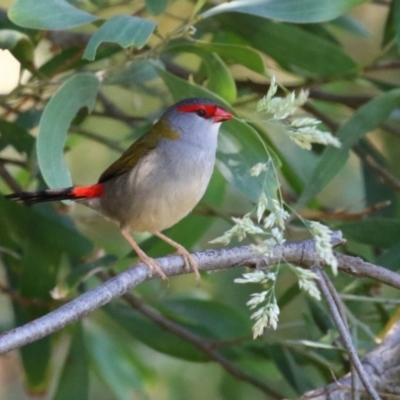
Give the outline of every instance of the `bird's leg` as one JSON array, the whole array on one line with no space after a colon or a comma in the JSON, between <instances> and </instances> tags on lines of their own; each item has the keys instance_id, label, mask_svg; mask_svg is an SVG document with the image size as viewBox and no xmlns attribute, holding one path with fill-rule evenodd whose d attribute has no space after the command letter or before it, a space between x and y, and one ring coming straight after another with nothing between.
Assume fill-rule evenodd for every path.
<instances>
[{"instance_id":1,"label":"bird's leg","mask_svg":"<svg viewBox=\"0 0 400 400\"><path fill-rule=\"evenodd\" d=\"M135 251L142 262L148 266L152 272L156 271L162 278L162 279L166 280L168 279L166 275L162 269L159 263L157 262L152 258L147 255L139 246L135 241L130 234L129 230L122 229L121 232L124 237L129 243Z\"/></svg>"},{"instance_id":2,"label":"bird's leg","mask_svg":"<svg viewBox=\"0 0 400 400\"><path fill-rule=\"evenodd\" d=\"M197 261L193 258L189 252L181 245L160 232L153 232L153 234L173 247L178 251L176 253L182 257L184 261L186 269L190 271L191 266L193 270L198 281L201 279L199 272L198 265Z\"/></svg>"}]
</instances>

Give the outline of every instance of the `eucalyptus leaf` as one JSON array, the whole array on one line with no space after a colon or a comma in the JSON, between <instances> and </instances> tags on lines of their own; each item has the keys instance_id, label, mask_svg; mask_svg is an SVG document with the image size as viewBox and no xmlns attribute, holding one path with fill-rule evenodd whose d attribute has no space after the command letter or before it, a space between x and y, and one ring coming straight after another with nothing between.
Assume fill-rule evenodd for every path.
<instances>
[{"instance_id":1,"label":"eucalyptus leaf","mask_svg":"<svg viewBox=\"0 0 400 400\"><path fill-rule=\"evenodd\" d=\"M34 46L29 36L21 32L15 30L7 29L2 29L0 32L0 49L5 50L9 50L14 57L21 63L22 67L26 68L32 71L34 70Z\"/></svg>"},{"instance_id":2,"label":"eucalyptus leaf","mask_svg":"<svg viewBox=\"0 0 400 400\"><path fill-rule=\"evenodd\" d=\"M71 176L65 163L63 152L65 143L67 138L67 131L71 122L81 108L86 107L91 111L94 106L100 82L93 74L83 73L75 75L66 81L53 96L47 105L42 115L39 127L39 133L37 141L37 152L40 169L44 179L50 188L59 188L72 186Z\"/></svg>"},{"instance_id":3,"label":"eucalyptus leaf","mask_svg":"<svg viewBox=\"0 0 400 400\"><path fill-rule=\"evenodd\" d=\"M146 7L149 13L153 15L158 15L162 14L165 10L168 4L168 0L146 0Z\"/></svg>"},{"instance_id":4,"label":"eucalyptus leaf","mask_svg":"<svg viewBox=\"0 0 400 400\"><path fill-rule=\"evenodd\" d=\"M352 8L368 1L366 0L301 0L303 1L295 0L237 0L215 6L202 14L203 19L222 13L234 12L254 15L269 19L286 22L299 23L314 23L328 21L336 18L350 10Z\"/></svg>"},{"instance_id":5,"label":"eucalyptus leaf","mask_svg":"<svg viewBox=\"0 0 400 400\"><path fill-rule=\"evenodd\" d=\"M226 64L240 64L255 72L265 75L267 74L265 66L261 56L254 50L248 46L232 44L197 41L176 40L168 44L163 52L177 53L184 52L194 53L204 57L206 55L210 53L216 53Z\"/></svg>"},{"instance_id":6,"label":"eucalyptus leaf","mask_svg":"<svg viewBox=\"0 0 400 400\"><path fill-rule=\"evenodd\" d=\"M9 145L13 146L15 150L28 156L30 156L34 145L34 139L26 130L22 128L14 122L10 122L4 119L0 119L0 150Z\"/></svg>"},{"instance_id":7,"label":"eucalyptus leaf","mask_svg":"<svg viewBox=\"0 0 400 400\"><path fill-rule=\"evenodd\" d=\"M70 225L66 225L61 217L56 218L42 212L38 212L38 207L32 208L17 204L0 196L0 224L4 230L12 232L12 237L19 243L25 243L30 240L38 246L44 243L50 249L57 249L67 253L76 257L83 257L88 255L92 250L92 245L90 241L81 235Z\"/></svg>"},{"instance_id":8,"label":"eucalyptus leaf","mask_svg":"<svg viewBox=\"0 0 400 400\"><path fill-rule=\"evenodd\" d=\"M342 145L340 149L329 147L325 149L299 200L298 205L304 205L318 194L336 175L347 161L352 146L360 139L369 132L375 129L388 118L391 113L400 103L400 89L394 89L378 96L356 111L352 117L341 127L337 133L337 137L341 141Z\"/></svg>"},{"instance_id":9,"label":"eucalyptus leaf","mask_svg":"<svg viewBox=\"0 0 400 400\"><path fill-rule=\"evenodd\" d=\"M69 351L63 367L57 389L53 400L68 400L72 399L77 400L89 400L89 366L82 323L78 321L70 345Z\"/></svg>"},{"instance_id":10,"label":"eucalyptus leaf","mask_svg":"<svg viewBox=\"0 0 400 400\"><path fill-rule=\"evenodd\" d=\"M397 244L400 242L400 220L396 219L380 218L370 218L365 220L348 222L337 226L337 229L341 230L345 237L364 243L380 247L388 248Z\"/></svg>"},{"instance_id":11,"label":"eucalyptus leaf","mask_svg":"<svg viewBox=\"0 0 400 400\"><path fill-rule=\"evenodd\" d=\"M129 343L121 342L109 334L106 329L100 329L95 325L85 331L85 340L87 344L88 354L90 358L91 364L101 379L114 393L117 400L132 400L132 390L142 391L143 385L143 381L142 374L135 357L132 353ZM137 396L142 399L145 396Z\"/></svg>"},{"instance_id":12,"label":"eucalyptus leaf","mask_svg":"<svg viewBox=\"0 0 400 400\"><path fill-rule=\"evenodd\" d=\"M357 69L357 64L337 45L319 36L309 32L297 26L269 21L258 16L233 14L228 16L222 15L218 18L223 28L235 32L244 38L250 45L271 57L284 68L301 76L310 77L319 77L323 78L343 75L354 74Z\"/></svg>"},{"instance_id":13,"label":"eucalyptus leaf","mask_svg":"<svg viewBox=\"0 0 400 400\"><path fill-rule=\"evenodd\" d=\"M207 57L204 58L208 74L208 79L206 85L208 89L216 93L227 101L227 102L232 103L236 100L237 93L236 88L235 81L232 75L229 70L221 59L216 53L212 53Z\"/></svg>"},{"instance_id":14,"label":"eucalyptus leaf","mask_svg":"<svg viewBox=\"0 0 400 400\"><path fill-rule=\"evenodd\" d=\"M98 46L103 42L107 42L116 43L124 48L130 47L141 48L145 45L158 23L143 18L126 15L118 15L106 21L94 34L87 45L82 58L89 60L94 60Z\"/></svg>"},{"instance_id":15,"label":"eucalyptus leaf","mask_svg":"<svg viewBox=\"0 0 400 400\"><path fill-rule=\"evenodd\" d=\"M71 28L90 23L99 19L88 13L78 9L73 6L65 0L18 0L13 3L9 9L8 14L9 19L16 24L26 28L52 30L62 30Z\"/></svg>"}]
</instances>

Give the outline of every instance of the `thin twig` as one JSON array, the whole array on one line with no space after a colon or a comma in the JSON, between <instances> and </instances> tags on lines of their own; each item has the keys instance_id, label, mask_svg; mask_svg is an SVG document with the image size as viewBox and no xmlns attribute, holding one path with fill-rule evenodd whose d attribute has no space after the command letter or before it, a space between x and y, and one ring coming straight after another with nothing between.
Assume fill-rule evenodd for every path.
<instances>
[{"instance_id":1,"label":"thin twig","mask_svg":"<svg viewBox=\"0 0 400 400\"><path fill-rule=\"evenodd\" d=\"M336 290L331 281L323 270L321 272L325 279L326 286L327 286L337 308L340 314L342 320L348 333L349 331L349 326L347 321L345 307L337 293ZM352 400L358 400L360 396L358 389L357 371L353 363L349 363L351 364L351 396Z\"/></svg>"},{"instance_id":2,"label":"thin twig","mask_svg":"<svg viewBox=\"0 0 400 400\"><path fill-rule=\"evenodd\" d=\"M24 168L28 168L28 165L26 161L22 161L20 160L14 159L7 157L0 157L0 163L3 164L10 164L18 166Z\"/></svg>"},{"instance_id":3,"label":"thin twig","mask_svg":"<svg viewBox=\"0 0 400 400\"><path fill-rule=\"evenodd\" d=\"M398 192L400 191L400 180L396 179L387 169L380 164L369 154L356 145L357 146L353 146L353 150L367 167L368 167L374 172L389 186L393 189Z\"/></svg>"},{"instance_id":4,"label":"thin twig","mask_svg":"<svg viewBox=\"0 0 400 400\"><path fill-rule=\"evenodd\" d=\"M23 190L22 189L15 179L14 179L4 166L3 162L0 162L0 176L4 181L10 188L12 190L15 192L19 192Z\"/></svg>"},{"instance_id":5,"label":"thin twig","mask_svg":"<svg viewBox=\"0 0 400 400\"><path fill-rule=\"evenodd\" d=\"M71 126L70 130L75 133L85 137L102 144L118 152L122 153L125 149L119 145L116 141L108 139L108 138L98 134L88 131L77 126Z\"/></svg>"},{"instance_id":6,"label":"thin twig","mask_svg":"<svg viewBox=\"0 0 400 400\"><path fill-rule=\"evenodd\" d=\"M133 128L137 126L138 122L145 120L144 118L136 117L131 116L127 114L120 109L101 92L98 93L98 98L101 103L103 107L103 111L101 115L111 117L123 121ZM92 115L96 115L95 111Z\"/></svg>"},{"instance_id":7,"label":"thin twig","mask_svg":"<svg viewBox=\"0 0 400 400\"><path fill-rule=\"evenodd\" d=\"M327 303L340 335L349 355L351 362L355 367L367 393L375 400L380 400L380 397L371 383L370 380L365 371L354 347L350 336L342 319L334 298L327 283L328 277L319 267L314 265L311 269L318 277L317 284Z\"/></svg>"}]
</instances>

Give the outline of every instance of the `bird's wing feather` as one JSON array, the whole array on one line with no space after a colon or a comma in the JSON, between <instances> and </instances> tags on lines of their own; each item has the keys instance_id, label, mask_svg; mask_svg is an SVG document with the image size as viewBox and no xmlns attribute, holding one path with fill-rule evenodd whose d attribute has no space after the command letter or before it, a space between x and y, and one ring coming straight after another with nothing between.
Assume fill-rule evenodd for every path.
<instances>
[{"instance_id":1,"label":"bird's wing feather","mask_svg":"<svg viewBox=\"0 0 400 400\"><path fill-rule=\"evenodd\" d=\"M100 177L98 182L102 183L132 170L139 161L157 147L158 142L162 139L166 139L175 140L179 139L179 134L174 132L171 128L169 123L163 120L159 120L150 130L135 142L123 153L119 159L118 159L105 170Z\"/></svg>"}]
</instances>

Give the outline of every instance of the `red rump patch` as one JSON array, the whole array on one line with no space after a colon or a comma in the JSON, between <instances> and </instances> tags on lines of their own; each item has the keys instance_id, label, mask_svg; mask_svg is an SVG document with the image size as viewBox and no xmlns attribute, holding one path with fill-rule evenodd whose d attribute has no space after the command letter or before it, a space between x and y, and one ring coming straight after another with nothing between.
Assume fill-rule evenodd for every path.
<instances>
[{"instance_id":1,"label":"red rump patch","mask_svg":"<svg viewBox=\"0 0 400 400\"><path fill-rule=\"evenodd\" d=\"M75 197L80 198L92 198L101 197L104 193L104 186L101 184L95 184L90 186L84 187L74 187L71 194Z\"/></svg>"}]
</instances>

